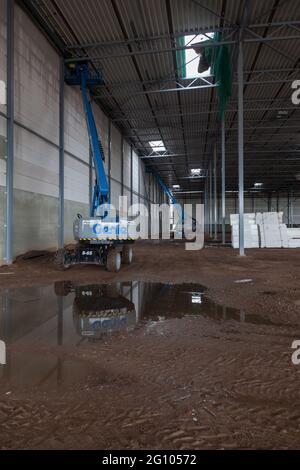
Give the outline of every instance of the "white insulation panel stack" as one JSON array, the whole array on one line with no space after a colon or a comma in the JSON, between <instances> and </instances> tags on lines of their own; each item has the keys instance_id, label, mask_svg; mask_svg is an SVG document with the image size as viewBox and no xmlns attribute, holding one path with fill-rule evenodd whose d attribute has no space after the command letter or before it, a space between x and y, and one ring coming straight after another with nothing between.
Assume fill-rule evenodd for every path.
<instances>
[{"instance_id":1,"label":"white insulation panel stack","mask_svg":"<svg viewBox=\"0 0 300 470\"><path fill-rule=\"evenodd\" d=\"M261 242L260 244L262 248L282 248L282 241L281 237L280 224L282 221L282 217L281 213L273 212L266 212L261 214L262 215L257 218L257 222L259 226L259 230Z\"/></svg>"},{"instance_id":2,"label":"white insulation panel stack","mask_svg":"<svg viewBox=\"0 0 300 470\"><path fill-rule=\"evenodd\" d=\"M300 229L298 228L287 228L288 242L288 247L291 248L300 248Z\"/></svg>"},{"instance_id":3,"label":"white insulation panel stack","mask_svg":"<svg viewBox=\"0 0 300 470\"><path fill-rule=\"evenodd\" d=\"M253 214L254 213L244 214L245 236L245 248L300 248L300 229L294 228L287 228L286 224L283 223L283 212L265 212ZM239 248L239 214L231 214L230 219L232 230L232 244L233 248Z\"/></svg>"},{"instance_id":4,"label":"white insulation panel stack","mask_svg":"<svg viewBox=\"0 0 300 470\"><path fill-rule=\"evenodd\" d=\"M244 242L245 248L259 248L259 240L258 227L255 221L255 214L250 213L248 214L244 214ZM232 244L233 248L239 248L239 214L231 214L230 218L231 226L232 240Z\"/></svg>"}]
</instances>

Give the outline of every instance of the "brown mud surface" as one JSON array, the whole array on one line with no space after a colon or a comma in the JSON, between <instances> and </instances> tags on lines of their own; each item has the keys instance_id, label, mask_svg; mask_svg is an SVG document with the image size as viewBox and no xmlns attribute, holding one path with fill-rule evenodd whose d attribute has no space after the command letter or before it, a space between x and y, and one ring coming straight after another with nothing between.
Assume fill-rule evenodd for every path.
<instances>
[{"instance_id":1,"label":"brown mud surface","mask_svg":"<svg viewBox=\"0 0 300 470\"><path fill-rule=\"evenodd\" d=\"M163 318L156 321L141 323L129 332L95 341L86 341L79 337L77 342L60 344L32 341L17 342L9 346L11 360L22 359L25 364L41 356L51 364L55 361L55 381L44 380L33 385L22 376L22 381L11 383L6 378L9 363L0 378L0 449L173 449L300 448L300 365L292 365L292 341L300 339L300 250L252 250L242 259L230 248L208 247L201 251L185 251L183 243L136 243L134 264L122 268L119 273L113 274L94 266L78 266L62 273L53 270L51 254L26 260L20 259L12 266L0 268L0 283L2 294L11 288L50 285L56 281L69 280L81 285L125 281L149 281L165 283L198 283L207 287L206 297L220 305L237 309L241 318L216 319L205 315ZM19 360L18 376L25 373Z\"/></svg>"}]
</instances>

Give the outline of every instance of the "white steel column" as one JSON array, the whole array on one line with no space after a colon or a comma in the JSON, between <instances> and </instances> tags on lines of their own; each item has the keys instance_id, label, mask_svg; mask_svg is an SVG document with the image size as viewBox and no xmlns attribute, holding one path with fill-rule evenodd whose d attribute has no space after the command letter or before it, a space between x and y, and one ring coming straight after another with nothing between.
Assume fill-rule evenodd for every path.
<instances>
[{"instance_id":1,"label":"white steel column","mask_svg":"<svg viewBox=\"0 0 300 470\"><path fill-rule=\"evenodd\" d=\"M244 87L243 78L243 44L241 40L239 43L238 66L238 164L239 186L239 252L240 256L245 256L244 239L244 123L243 100L243 85Z\"/></svg>"},{"instance_id":2,"label":"white steel column","mask_svg":"<svg viewBox=\"0 0 300 470\"><path fill-rule=\"evenodd\" d=\"M225 152L225 112L224 114L221 123L221 129L222 151L222 244L226 244L226 170L225 157L226 159Z\"/></svg>"}]
</instances>

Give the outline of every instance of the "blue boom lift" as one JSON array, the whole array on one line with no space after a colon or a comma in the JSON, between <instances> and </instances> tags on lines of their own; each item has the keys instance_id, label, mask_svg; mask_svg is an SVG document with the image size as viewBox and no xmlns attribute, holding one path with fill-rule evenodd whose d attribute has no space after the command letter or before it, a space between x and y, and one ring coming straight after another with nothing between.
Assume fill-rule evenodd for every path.
<instances>
[{"instance_id":1,"label":"blue boom lift","mask_svg":"<svg viewBox=\"0 0 300 470\"><path fill-rule=\"evenodd\" d=\"M152 173L155 178L162 189L167 196L171 204L175 207L177 211L179 216L179 220L181 220L181 230L183 234L183 231L184 223L186 222L187 223L189 218L184 212L181 206L178 202L174 196L172 192L166 185L160 176L160 175L155 172L155 171L148 167L147 170L148 173ZM196 228L196 219L192 217L190 220L189 225L191 225L193 231L195 232Z\"/></svg>"},{"instance_id":2,"label":"blue boom lift","mask_svg":"<svg viewBox=\"0 0 300 470\"><path fill-rule=\"evenodd\" d=\"M129 235L129 225L133 223L112 213L109 206L109 187L105 173L103 147L99 139L89 95L88 88L105 84L99 71L91 71L88 62L67 64L65 71L65 82L72 86L80 86L85 114L89 138L95 169L96 177L90 214L90 218L84 219L79 213L73 227L74 237L77 243L74 249L59 249L55 255L55 264L58 269L64 270L75 264L92 264L105 265L109 271L117 272L122 264L130 264L132 260L132 246L133 240Z\"/></svg>"}]
</instances>

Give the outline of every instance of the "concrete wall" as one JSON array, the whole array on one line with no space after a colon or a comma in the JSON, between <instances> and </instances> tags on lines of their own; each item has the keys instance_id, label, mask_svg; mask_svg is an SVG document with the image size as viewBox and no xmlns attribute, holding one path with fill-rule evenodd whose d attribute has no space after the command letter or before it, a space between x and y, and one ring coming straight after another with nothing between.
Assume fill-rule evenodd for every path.
<instances>
[{"instance_id":1,"label":"concrete wall","mask_svg":"<svg viewBox=\"0 0 300 470\"><path fill-rule=\"evenodd\" d=\"M32 249L44 249L57 247L58 232L59 158L59 70L60 58L48 41L23 10L16 3L15 10L15 150L14 173L14 234L13 247L15 256ZM65 243L73 242L72 225L77 213L87 216L89 211L89 144L80 91L65 85ZM111 128L111 176L110 181L112 202L118 206L118 196L125 194L135 202L146 197L144 185L140 181L143 164L134 152L131 160L131 146L122 139L120 132L112 123ZM6 170L6 103L0 100L0 262L3 258ZM6 0L0 0L0 98L6 85ZM105 155L105 168L108 177L109 161L109 119L97 105L93 104L97 128L102 141Z\"/></svg>"}]
</instances>

